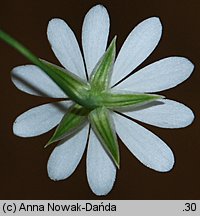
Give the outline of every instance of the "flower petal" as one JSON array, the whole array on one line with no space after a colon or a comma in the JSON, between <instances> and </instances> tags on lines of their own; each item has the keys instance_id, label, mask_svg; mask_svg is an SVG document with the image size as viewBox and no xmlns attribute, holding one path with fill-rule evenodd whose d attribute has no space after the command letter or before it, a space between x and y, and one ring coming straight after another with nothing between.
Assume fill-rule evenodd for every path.
<instances>
[{"instance_id":1,"label":"flower petal","mask_svg":"<svg viewBox=\"0 0 200 216\"><path fill-rule=\"evenodd\" d=\"M47 165L48 175L53 181L62 180L68 178L75 170L81 159L85 149L87 141L88 133L89 126L88 125L85 127L80 131L76 134L69 138L65 139L58 144L55 148L51 154Z\"/></svg>"},{"instance_id":2,"label":"flower petal","mask_svg":"<svg viewBox=\"0 0 200 216\"><path fill-rule=\"evenodd\" d=\"M136 26L129 35L125 41L119 53L115 64L112 78L111 82L111 86L115 84L131 72L139 65L150 55L157 45L160 39L162 31L162 26L158 17L152 17L145 20Z\"/></svg>"},{"instance_id":3,"label":"flower petal","mask_svg":"<svg viewBox=\"0 0 200 216\"><path fill-rule=\"evenodd\" d=\"M87 154L87 176L89 185L93 192L97 195L105 195L109 193L113 186L116 176L116 168L110 157L108 155L97 138L92 129L91 128L89 139Z\"/></svg>"},{"instance_id":4,"label":"flower petal","mask_svg":"<svg viewBox=\"0 0 200 216\"><path fill-rule=\"evenodd\" d=\"M115 124L117 133L121 139L134 156L144 164L144 165L157 171L164 172L171 170L174 164L174 157L172 152L170 148L158 137L148 130L134 122L116 113L114 115Z\"/></svg>"},{"instance_id":5,"label":"flower petal","mask_svg":"<svg viewBox=\"0 0 200 216\"><path fill-rule=\"evenodd\" d=\"M89 76L97 63L104 53L106 49L109 31L110 23L109 16L107 10L101 5L97 5L89 10L89 11L86 15L83 23L82 34L82 41L83 49L86 65L87 71Z\"/></svg>"},{"instance_id":6,"label":"flower petal","mask_svg":"<svg viewBox=\"0 0 200 216\"><path fill-rule=\"evenodd\" d=\"M53 82L49 76L44 73L41 69L34 65L23 65L25 66L20 66L16 67L12 70L11 75L12 80L16 87L22 91L23 91L30 94L40 96L58 98L65 98L67 97L65 93Z\"/></svg>"},{"instance_id":7,"label":"flower petal","mask_svg":"<svg viewBox=\"0 0 200 216\"><path fill-rule=\"evenodd\" d=\"M188 78L191 74L194 68L194 65L187 59L183 57L168 57L153 63L136 72L118 85L117 85L115 89L121 89L137 92L156 92L168 89L173 87L179 84Z\"/></svg>"},{"instance_id":8,"label":"flower petal","mask_svg":"<svg viewBox=\"0 0 200 216\"><path fill-rule=\"evenodd\" d=\"M70 28L63 20L56 18L50 21L48 25L47 32L48 39L51 45L53 51L56 56L60 62L65 68L71 72L75 73L75 74L84 79L86 79L86 77L83 60L79 46L75 36L73 32Z\"/></svg>"},{"instance_id":9,"label":"flower petal","mask_svg":"<svg viewBox=\"0 0 200 216\"><path fill-rule=\"evenodd\" d=\"M139 107L131 111L123 113L126 115L130 117L138 120L145 123L163 128L180 128L185 127L191 124L194 119L194 115L192 111L187 107L185 105L178 102L166 99L160 99L160 100L152 102L152 103Z\"/></svg>"},{"instance_id":10,"label":"flower petal","mask_svg":"<svg viewBox=\"0 0 200 216\"><path fill-rule=\"evenodd\" d=\"M72 105L72 101L61 101L63 102L59 102L46 104L32 108L17 117L13 125L13 131L15 135L22 137L30 137L37 136L46 132L50 130L56 126L61 120L67 109Z\"/></svg>"}]
</instances>

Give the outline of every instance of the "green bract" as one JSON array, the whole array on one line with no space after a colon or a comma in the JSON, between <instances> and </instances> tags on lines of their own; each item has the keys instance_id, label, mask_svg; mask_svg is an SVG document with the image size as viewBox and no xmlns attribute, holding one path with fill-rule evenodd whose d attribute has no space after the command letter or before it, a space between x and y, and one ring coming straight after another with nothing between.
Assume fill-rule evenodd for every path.
<instances>
[{"instance_id":1,"label":"green bract","mask_svg":"<svg viewBox=\"0 0 200 216\"><path fill-rule=\"evenodd\" d=\"M119 151L116 134L113 125L109 109L116 109L133 107L159 99L164 97L157 95L143 94L120 92L112 92L111 88L109 88L110 84L110 78L112 73L116 52L116 36L112 41L106 52L99 61L94 69L87 83L69 71L53 64L38 58L26 48L13 38L7 34L0 30L0 38L2 39L16 49L33 63L43 70L63 91L74 103L69 110L64 116L52 137L49 141L46 146L67 136L71 135L80 128L89 120L91 126L107 152L110 156L118 168L119 166Z\"/></svg>"}]
</instances>

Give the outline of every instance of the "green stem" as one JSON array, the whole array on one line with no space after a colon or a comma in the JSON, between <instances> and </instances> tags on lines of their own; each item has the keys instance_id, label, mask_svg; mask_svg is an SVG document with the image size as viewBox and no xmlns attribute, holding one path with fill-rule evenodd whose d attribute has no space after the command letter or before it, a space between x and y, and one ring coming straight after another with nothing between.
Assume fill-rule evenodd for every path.
<instances>
[{"instance_id":1,"label":"green stem","mask_svg":"<svg viewBox=\"0 0 200 216\"><path fill-rule=\"evenodd\" d=\"M39 67L43 70L47 70L47 68L32 52L25 47L19 42L12 37L6 33L4 31L0 30L0 39L1 39L12 47L16 49L18 51L29 60L33 63Z\"/></svg>"}]
</instances>

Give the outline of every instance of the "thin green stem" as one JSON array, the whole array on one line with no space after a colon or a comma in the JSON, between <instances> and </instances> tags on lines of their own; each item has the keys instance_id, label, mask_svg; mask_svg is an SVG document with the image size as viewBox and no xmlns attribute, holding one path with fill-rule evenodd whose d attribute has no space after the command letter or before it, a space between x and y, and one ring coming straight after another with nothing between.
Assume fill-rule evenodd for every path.
<instances>
[{"instance_id":1,"label":"thin green stem","mask_svg":"<svg viewBox=\"0 0 200 216\"><path fill-rule=\"evenodd\" d=\"M32 52L22 45L22 44L12 37L5 32L0 29L0 39L1 39L12 47L16 49L18 51L29 60L33 63L39 67L46 72L47 68Z\"/></svg>"}]
</instances>

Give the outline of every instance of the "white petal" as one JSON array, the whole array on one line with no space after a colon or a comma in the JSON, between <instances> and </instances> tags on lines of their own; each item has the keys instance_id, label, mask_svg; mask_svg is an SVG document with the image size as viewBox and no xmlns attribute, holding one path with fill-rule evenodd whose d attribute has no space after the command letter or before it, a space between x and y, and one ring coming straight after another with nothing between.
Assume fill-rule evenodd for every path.
<instances>
[{"instance_id":1,"label":"white petal","mask_svg":"<svg viewBox=\"0 0 200 216\"><path fill-rule=\"evenodd\" d=\"M159 18L155 17L153 17L145 20L136 26L129 35L123 45L119 53L114 66L113 76L112 77L111 84L113 85L119 81L131 72L139 65L150 55L157 45L160 39L162 31L162 27Z\"/></svg>"},{"instance_id":2,"label":"white petal","mask_svg":"<svg viewBox=\"0 0 200 216\"><path fill-rule=\"evenodd\" d=\"M87 153L87 176L89 185L93 192L97 195L105 195L110 192L113 186L116 176L116 168L111 159L106 152L102 145L97 138L92 129L91 128L90 134Z\"/></svg>"},{"instance_id":3,"label":"white petal","mask_svg":"<svg viewBox=\"0 0 200 216\"><path fill-rule=\"evenodd\" d=\"M80 161L84 152L86 146L88 134L88 130L89 126L87 125L80 131L76 134L71 137L64 140L57 145L51 154L47 164L48 176L54 181L66 179L67 178L74 172Z\"/></svg>"},{"instance_id":4,"label":"white petal","mask_svg":"<svg viewBox=\"0 0 200 216\"><path fill-rule=\"evenodd\" d=\"M163 59L153 63L149 65L138 71L116 86L116 89L121 89L138 92L156 92L168 89L173 87L179 84L188 78L191 74L194 68L194 66L188 59L181 57L169 57L164 59Z\"/></svg>"},{"instance_id":5,"label":"white petal","mask_svg":"<svg viewBox=\"0 0 200 216\"><path fill-rule=\"evenodd\" d=\"M48 39L54 52L54 53L60 62L66 69L84 79L86 79L84 65L83 60L79 46L75 36L73 32L70 28L63 20L56 18L50 21L48 25L47 32Z\"/></svg>"},{"instance_id":6,"label":"white petal","mask_svg":"<svg viewBox=\"0 0 200 216\"><path fill-rule=\"evenodd\" d=\"M159 100L151 103L137 108L131 111L123 113L126 115L133 118L145 123L149 124L163 128L180 128L185 127L191 124L194 119L194 115L192 111L187 107L185 105L178 102L166 99L161 99Z\"/></svg>"},{"instance_id":7,"label":"white petal","mask_svg":"<svg viewBox=\"0 0 200 216\"><path fill-rule=\"evenodd\" d=\"M17 136L24 137L31 137L39 135L44 133L50 130L56 126L61 120L63 116L66 112L68 108L72 105L72 102L68 101L64 101L62 102L50 103L32 108L17 117L13 125L13 131Z\"/></svg>"},{"instance_id":8,"label":"white petal","mask_svg":"<svg viewBox=\"0 0 200 216\"><path fill-rule=\"evenodd\" d=\"M86 15L83 23L82 34L82 42L84 55L87 69L88 75L90 75L96 64L104 53L105 52L108 38L110 22L109 20L109 16L106 9L102 5L98 5L89 10L89 11Z\"/></svg>"},{"instance_id":9,"label":"white petal","mask_svg":"<svg viewBox=\"0 0 200 216\"><path fill-rule=\"evenodd\" d=\"M25 92L33 95L49 97L58 98L66 98L66 94L53 82L49 76L44 73L41 69L34 65L26 65L22 66L19 66L14 68L11 73L11 77L13 82L18 89Z\"/></svg>"},{"instance_id":10,"label":"white petal","mask_svg":"<svg viewBox=\"0 0 200 216\"><path fill-rule=\"evenodd\" d=\"M148 130L134 122L116 113L114 115L115 124L117 133L121 139L128 148L137 159L141 161L144 165L157 171L164 172L168 171L173 168L174 162L174 157L172 152L170 148L158 137Z\"/></svg>"}]
</instances>

